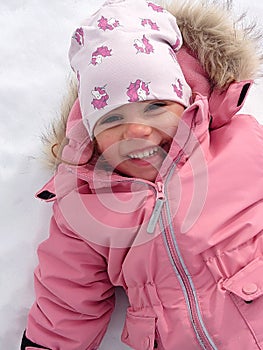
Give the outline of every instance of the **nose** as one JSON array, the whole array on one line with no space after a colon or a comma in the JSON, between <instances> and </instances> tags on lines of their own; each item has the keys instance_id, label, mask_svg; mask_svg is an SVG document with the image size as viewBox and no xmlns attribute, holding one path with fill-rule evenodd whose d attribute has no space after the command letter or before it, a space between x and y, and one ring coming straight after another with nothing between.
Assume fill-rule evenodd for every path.
<instances>
[{"instance_id":1,"label":"nose","mask_svg":"<svg viewBox=\"0 0 263 350\"><path fill-rule=\"evenodd\" d=\"M123 135L124 139L137 138L142 138L148 136L152 133L152 127L148 125L135 123L126 123L128 124L124 124L124 130Z\"/></svg>"}]
</instances>

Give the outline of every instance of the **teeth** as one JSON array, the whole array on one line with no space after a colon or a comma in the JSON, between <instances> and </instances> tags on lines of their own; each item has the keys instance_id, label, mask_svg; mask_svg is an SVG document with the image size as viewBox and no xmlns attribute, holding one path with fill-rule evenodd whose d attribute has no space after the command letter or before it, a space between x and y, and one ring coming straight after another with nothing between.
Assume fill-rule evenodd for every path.
<instances>
[{"instance_id":1,"label":"teeth","mask_svg":"<svg viewBox=\"0 0 263 350\"><path fill-rule=\"evenodd\" d=\"M158 152L158 147L155 147L151 149L143 152L133 153L129 154L128 157L134 159L141 159L149 157Z\"/></svg>"}]
</instances>

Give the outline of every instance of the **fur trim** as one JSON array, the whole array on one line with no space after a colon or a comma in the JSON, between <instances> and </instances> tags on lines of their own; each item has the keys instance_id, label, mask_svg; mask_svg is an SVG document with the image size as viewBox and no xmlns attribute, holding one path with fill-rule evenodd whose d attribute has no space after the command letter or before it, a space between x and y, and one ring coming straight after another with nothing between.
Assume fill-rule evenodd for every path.
<instances>
[{"instance_id":1,"label":"fur trim","mask_svg":"<svg viewBox=\"0 0 263 350\"><path fill-rule=\"evenodd\" d=\"M184 44L193 54L201 64L208 76L210 80L211 89L215 88L224 89L233 81L240 81L250 79L255 79L261 76L261 70L263 61L262 48L262 36L254 24L246 24L245 18L245 14L235 21L231 12L231 0L222 0L221 5L215 0L159 0L162 6L175 15L179 27L182 33ZM72 106L77 97L77 84L73 79L69 85L68 95L64 98L61 109L61 116L53 122L46 135L42 137L45 147L45 152L49 161L48 165L53 168L59 164L62 150L67 141L65 135L67 119ZM58 145L55 150L59 150L56 159L52 151L52 145Z\"/></svg>"},{"instance_id":2,"label":"fur trim","mask_svg":"<svg viewBox=\"0 0 263 350\"><path fill-rule=\"evenodd\" d=\"M64 97L61 104L60 115L55 119L42 135L42 141L44 146L43 150L47 165L52 170L58 166L60 162L62 152L64 147L68 142L66 135L66 127L69 114L74 103L77 98L77 82L73 77L68 84L68 89L67 93Z\"/></svg>"},{"instance_id":3,"label":"fur trim","mask_svg":"<svg viewBox=\"0 0 263 350\"><path fill-rule=\"evenodd\" d=\"M197 1L188 0L179 5L177 0L166 6L166 9L175 15L184 40L184 44L192 51L199 61L210 78L212 88L223 88L233 81L240 81L250 79L254 79L260 76L260 67L263 61L262 52L260 52L262 45L262 35L256 31L256 24L245 24L245 14L235 21L231 12L231 4L229 0L218 5L218 1L211 1L207 0Z\"/></svg>"}]
</instances>

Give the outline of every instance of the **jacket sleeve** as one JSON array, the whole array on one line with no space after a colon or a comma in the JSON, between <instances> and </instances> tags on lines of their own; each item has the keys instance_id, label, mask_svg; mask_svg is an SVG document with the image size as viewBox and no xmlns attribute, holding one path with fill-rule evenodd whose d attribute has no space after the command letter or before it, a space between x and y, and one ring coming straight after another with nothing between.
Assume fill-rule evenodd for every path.
<instances>
[{"instance_id":1,"label":"jacket sleeve","mask_svg":"<svg viewBox=\"0 0 263 350\"><path fill-rule=\"evenodd\" d=\"M59 227L53 215L51 221L49 238L38 247L39 264L35 271L35 284L36 300L29 313L25 338L35 344L41 344L40 348L56 350L92 350L97 349L106 331L114 305L114 289L108 277L106 258L79 237L67 229L66 225Z\"/></svg>"}]
</instances>

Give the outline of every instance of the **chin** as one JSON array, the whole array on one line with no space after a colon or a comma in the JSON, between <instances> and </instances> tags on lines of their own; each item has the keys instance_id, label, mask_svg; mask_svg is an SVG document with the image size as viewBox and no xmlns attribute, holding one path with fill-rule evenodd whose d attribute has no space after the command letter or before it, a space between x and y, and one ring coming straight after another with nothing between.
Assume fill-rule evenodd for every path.
<instances>
[{"instance_id":1,"label":"chin","mask_svg":"<svg viewBox=\"0 0 263 350\"><path fill-rule=\"evenodd\" d=\"M150 171L147 175L147 173L130 173L129 176L131 176L131 177L145 180L154 182L157 176L158 172L154 171L151 173Z\"/></svg>"},{"instance_id":2,"label":"chin","mask_svg":"<svg viewBox=\"0 0 263 350\"><path fill-rule=\"evenodd\" d=\"M141 168L137 166L133 168L132 168L129 166L126 167L125 164L126 165L124 161L123 164L116 168L116 171L124 176L129 177L145 180L154 182L159 172L158 169L159 169L159 165L158 163L158 167L148 167L148 169L141 167L143 168Z\"/></svg>"}]
</instances>

